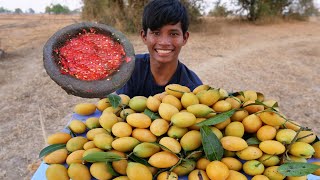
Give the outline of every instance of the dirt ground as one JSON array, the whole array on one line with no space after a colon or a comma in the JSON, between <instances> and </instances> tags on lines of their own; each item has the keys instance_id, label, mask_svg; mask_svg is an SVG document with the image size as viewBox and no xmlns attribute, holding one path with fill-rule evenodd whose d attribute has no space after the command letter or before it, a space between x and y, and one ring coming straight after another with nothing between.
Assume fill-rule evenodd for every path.
<instances>
[{"instance_id":1,"label":"dirt ground","mask_svg":"<svg viewBox=\"0 0 320 180\"><path fill-rule=\"evenodd\" d=\"M196 72L205 84L230 91L253 90L263 93L267 99L274 99L279 102L280 110L289 118L295 120L301 124L311 128L319 135L320 131L318 120L320 116L320 69L320 21L315 19L308 22L291 22L260 26L234 22L228 23L221 21L213 21L213 24L196 28L198 32L191 32L189 41L183 50L181 56L181 61ZM86 99L69 95L50 79L43 67L42 58L42 50L43 46L50 36L59 29L69 24L81 21L77 16L55 16L41 15L27 16L23 15L17 16L0 15L0 49L5 50L6 54L5 58L0 59L0 136L0 157L1 161L0 168L0 179L30 179L36 169L39 162L38 155L41 149L46 146L45 139L48 135L62 130L69 120L74 105L80 102L97 102L97 99ZM135 48L136 53L147 52L137 35L128 35L128 36Z\"/></svg>"}]
</instances>

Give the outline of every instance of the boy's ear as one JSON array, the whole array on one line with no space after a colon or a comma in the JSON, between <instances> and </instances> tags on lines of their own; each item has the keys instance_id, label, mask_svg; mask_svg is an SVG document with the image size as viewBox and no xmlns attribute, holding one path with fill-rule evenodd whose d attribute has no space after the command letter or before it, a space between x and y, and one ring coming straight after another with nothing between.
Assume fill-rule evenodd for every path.
<instances>
[{"instance_id":1,"label":"boy's ear","mask_svg":"<svg viewBox=\"0 0 320 180\"><path fill-rule=\"evenodd\" d=\"M183 39L184 43L185 44L186 44L189 37L189 32L185 32L185 33L183 36L184 41Z\"/></svg>"},{"instance_id":2,"label":"boy's ear","mask_svg":"<svg viewBox=\"0 0 320 180\"><path fill-rule=\"evenodd\" d=\"M140 31L140 36L143 42L147 41L146 40L146 36L147 32L146 33L143 29L141 30Z\"/></svg>"}]
</instances>

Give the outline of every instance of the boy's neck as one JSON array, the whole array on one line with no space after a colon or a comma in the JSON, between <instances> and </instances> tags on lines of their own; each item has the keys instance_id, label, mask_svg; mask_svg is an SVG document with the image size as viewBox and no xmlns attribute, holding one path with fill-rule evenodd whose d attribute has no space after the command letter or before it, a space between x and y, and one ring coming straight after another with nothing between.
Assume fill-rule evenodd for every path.
<instances>
[{"instance_id":1,"label":"boy's neck","mask_svg":"<svg viewBox=\"0 0 320 180\"><path fill-rule=\"evenodd\" d=\"M150 66L151 72L156 83L161 86L165 85L169 82L176 71L177 69L178 64L178 60L170 63L160 64L156 62L150 61Z\"/></svg>"}]
</instances>

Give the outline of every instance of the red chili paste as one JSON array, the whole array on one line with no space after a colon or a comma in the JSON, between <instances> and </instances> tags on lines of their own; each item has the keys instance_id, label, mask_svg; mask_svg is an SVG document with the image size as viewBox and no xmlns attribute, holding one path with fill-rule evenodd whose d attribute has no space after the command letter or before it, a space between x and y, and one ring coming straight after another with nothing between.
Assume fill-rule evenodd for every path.
<instances>
[{"instance_id":1,"label":"red chili paste","mask_svg":"<svg viewBox=\"0 0 320 180\"><path fill-rule=\"evenodd\" d=\"M112 38L102 34L98 34L91 30L91 32L86 32L76 37L71 39L64 44L58 51L60 59L59 63L61 67L61 73L65 74L69 74L79 79L84 80L97 80L105 78L117 70L120 66L125 56L125 53L123 47L120 43L113 40Z\"/></svg>"}]
</instances>

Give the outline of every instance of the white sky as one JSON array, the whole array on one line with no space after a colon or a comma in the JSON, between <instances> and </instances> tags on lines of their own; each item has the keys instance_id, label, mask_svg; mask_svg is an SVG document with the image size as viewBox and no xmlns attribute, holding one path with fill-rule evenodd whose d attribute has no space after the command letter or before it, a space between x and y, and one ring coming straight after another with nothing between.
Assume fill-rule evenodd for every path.
<instances>
[{"instance_id":1,"label":"white sky","mask_svg":"<svg viewBox=\"0 0 320 180\"><path fill-rule=\"evenodd\" d=\"M50 5L51 4L59 4L68 6L70 10L73 10L81 7L82 5L82 0L0 0L0 7L3 7L12 11L14 11L14 9L19 8L23 11L25 11L31 8L37 13L45 11L45 7ZM206 11L210 10L213 6L216 0L204 0L206 4L207 9ZM320 7L320 0L314 0L316 7ZM233 0L231 0L222 0L222 2L229 2Z\"/></svg>"}]
</instances>

